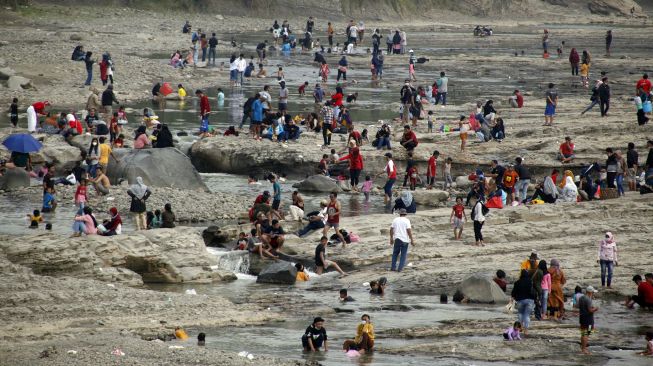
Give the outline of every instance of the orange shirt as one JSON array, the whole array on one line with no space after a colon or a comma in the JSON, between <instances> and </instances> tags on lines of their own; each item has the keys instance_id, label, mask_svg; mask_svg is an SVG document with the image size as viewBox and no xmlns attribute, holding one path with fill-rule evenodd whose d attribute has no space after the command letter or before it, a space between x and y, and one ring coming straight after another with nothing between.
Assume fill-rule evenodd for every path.
<instances>
[{"instance_id":1,"label":"orange shirt","mask_svg":"<svg viewBox=\"0 0 653 366\"><path fill-rule=\"evenodd\" d=\"M504 173L503 182L504 187L508 188L512 188L514 187L518 177L518 173L514 170L510 170L512 171L507 171Z\"/></svg>"}]
</instances>

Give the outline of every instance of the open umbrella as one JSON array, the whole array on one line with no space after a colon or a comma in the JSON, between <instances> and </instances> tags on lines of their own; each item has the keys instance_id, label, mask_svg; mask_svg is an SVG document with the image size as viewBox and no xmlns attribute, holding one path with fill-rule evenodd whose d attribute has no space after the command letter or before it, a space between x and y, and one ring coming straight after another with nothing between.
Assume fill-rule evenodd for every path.
<instances>
[{"instance_id":1,"label":"open umbrella","mask_svg":"<svg viewBox=\"0 0 653 366\"><path fill-rule=\"evenodd\" d=\"M9 150L13 152L27 153L39 151L43 145L30 134L12 134L1 143Z\"/></svg>"}]
</instances>

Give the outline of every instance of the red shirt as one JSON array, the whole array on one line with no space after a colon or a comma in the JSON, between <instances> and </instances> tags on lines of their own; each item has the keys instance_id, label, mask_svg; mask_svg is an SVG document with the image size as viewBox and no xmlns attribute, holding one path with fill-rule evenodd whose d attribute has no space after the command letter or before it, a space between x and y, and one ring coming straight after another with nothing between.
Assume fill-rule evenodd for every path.
<instances>
[{"instance_id":1,"label":"red shirt","mask_svg":"<svg viewBox=\"0 0 653 366\"><path fill-rule=\"evenodd\" d=\"M44 102L36 102L32 104L32 106L35 110L36 113L40 114L44 114L45 104Z\"/></svg>"},{"instance_id":2,"label":"red shirt","mask_svg":"<svg viewBox=\"0 0 653 366\"><path fill-rule=\"evenodd\" d=\"M355 131L355 130L351 132L349 136L353 137L357 141L361 139L361 133L357 131Z\"/></svg>"},{"instance_id":3,"label":"red shirt","mask_svg":"<svg viewBox=\"0 0 653 366\"><path fill-rule=\"evenodd\" d=\"M653 304L653 285L652 285L645 281L642 281L638 286L638 295L642 297L646 303L651 304Z\"/></svg>"},{"instance_id":4,"label":"red shirt","mask_svg":"<svg viewBox=\"0 0 653 366\"><path fill-rule=\"evenodd\" d=\"M350 154L347 155L339 159L340 161L345 160L349 160L349 169L352 170L362 170L363 168L363 160L362 156L358 147L355 147L350 149Z\"/></svg>"},{"instance_id":5,"label":"red shirt","mask_svg":"<svg viewBox=\"0 0 653 366\"><path fill-rule=\"evenodd\" d=\"M567 156L572 155L574 151L574 145L573 143L569 143L565 142L560 145L560 149L561 153Z\"/></svg>"},{"instance_id":6,"label":"red shirt","mask_svg":"<svg viewBox=\"0 0 653 366\"><path fill-rule=\"evenodd\" d=\"M338 107L343 105L343 94L341 93L336 93L331 96L331 98L333 106Z\"/></svg>"},{"instance_id":7,"label":"red shirt","mask_svg":"<svg viewBox=\"0 0 653 366\"><path fill-rule=\"evenodd\" d=\"M107 75L108 64L106 61L102 60L99 64L100 70L100 76L101 80L107 80L108 76Z\"/></svg>"},{"instance_id":8,"label":"red shirt","mask_svg":"<svg viewBox=\"0 0 653 366\"><path fill-rule=\"evenodd\" d=\"M200 115L203 116L211 111L208 97L205 95L203 95L200 100Z\"/></svg>"},{"instance_id":9,"label":"red shirt","mask_svg":"<svg viewBox=\"0 0 653 366\"><path fill-rule=\"evenodd\" d=\"M519 94L516 94L516 99L518 107L518 108L522 108L523 107L523 103L524 101L523 97L521 93L517 93Z\"/></svg>"},{"instance_id":10,"label":"red shirt","mask_svg":"<svg viewBox=\"0 0 653 366\"><path fill-rule=\"evenodd\" d=\"M650 80L648 79L641 79L637 82L636 87L638 90L641 89L646 93L650 93L652 86L652 84Z\"/></svg>"},{"instance_id":11,"label":"red shirt","mask_svg":"<svg viewBox=\"0 0 653 366\"><path fill-rule=\"evenodd\" d=\"M460 204L457 204L453 206L454 216L460 219L464 218L463 217L464 207L465 209L464 205Z\"/></svg>"},{"instance_id":12,"label":"red shirt","mask_svg":"<svg viewBox=\"0 0 653 366\"><path fill-rule=\"evenodd\" d=\"M82 134L83 132L83 128L81 122L78 120L72 120L74 121L70 121L69 124L70 128L73 128L77 130L78 134Z\"/></svg>"},{"instance_id":13,"label":"red shirt","mask_svg":"<svg viewBox=\"0 0 653 366\"><path fill-rule=\"evenodd\" d=\"M303 84L298 88L298 92L301 94L303 94L305 91L306 86L307 85Z\"/></svg>"},{"instance_id":14,"label":"red shirt","mask_svg":"<svg viewBox=\"0 0 653 366\"><path fill-rule=\"evenodd\" d=\"M431 156L428 161L427 174L425 174L429 177L435 177L437 174L437 168L436 170L437 162L435 156Z\"/></svg>"},{"instance_id":15,"label":"red shirt","mask_svg":"<svg viewBox=\"0 0 653 366\"><path fill-rule=\"evenodd\" d=\"M385 169L388 176L388 179L396 179L397 175L397 173L396 166L392 160L388 160L387 164Z\"/></svg>"},{"instance_id":16,"label":"red shirt","mask_svg":"<svg viewBox=\"0 0 653 366\"><path fill-rule=\"evenodd\" d=\"M417 147L418 142L417 138L414 132L412 130L407 133L404 133L403 138L404 136L404 141L413 141Z\"/></svg>"}]
</instances>

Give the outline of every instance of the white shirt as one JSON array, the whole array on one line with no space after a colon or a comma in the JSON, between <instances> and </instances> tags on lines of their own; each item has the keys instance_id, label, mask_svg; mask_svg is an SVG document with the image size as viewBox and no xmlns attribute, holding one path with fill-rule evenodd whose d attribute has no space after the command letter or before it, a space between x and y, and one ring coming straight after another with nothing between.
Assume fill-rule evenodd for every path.
<instances>
[{"instance_id":1,"label":"white shirt","mask_svg":"<svg viewBox=\"0 0 653 366\"><path fill-rule=\"evenodd\" d=\"M410 239L408 235L408 230L411 229L411 224L408 218L400 216L394 219L390 227L393 229L393 239L398 239L405 243L409 243Z\"/></svg>"},{"instance_id":2,"label":"white shirt","mask_svg":"<svg viewBox=\"0 0 653 366\"><path fill-rule=\"evenodd\" d=\"M354 25L350 27L350 37L357 38L358 34L358 28Z\"/></svg>"},{"instance_id":3,"label":"white shirt","mask_svg":"<svg viewBox=\"0 0 653 366\"><path fill-rule=\"evenodd\" d=\"M268 92L263 90L259 92L260 96L261 96L265 99L264 104L264 109L268 109L270 108L269 104L271 100L271 96Z\"/></svg>"},{"instance_id":4,"label":"white shirt","mask_svg":"<svg viewBox=\"0 0 653 366\"><path fill-rule=\"evenodd\" d=\"M230 63L230 67L229 69L230 71L235 70L237 70L238 66L237 67L238 62L237 58L236 60L233 60L235 61Z\"/></svg>"},{"instance_id":5,"label":"white shirt","mask_svg":"<svg viewBox=\"0 0 653 366\"><path fill-rule=\"evenodd\" d=\"M478 200L474 207L474 215L472 219L475 221L483 222L485 221L485 217L482 212L482 203L479 201Z\"/></svg>"},{"instance_id":6,"label":"white shirt","mask_svg":"<svg viewBox=\"0 0 653 366\"><path fill-rule=\"evenodd\" d=\"M247 66L247 62L244 58L240 58L235 61L237 69L240 72L244 72Z\"/></svg>"}]
</instances>

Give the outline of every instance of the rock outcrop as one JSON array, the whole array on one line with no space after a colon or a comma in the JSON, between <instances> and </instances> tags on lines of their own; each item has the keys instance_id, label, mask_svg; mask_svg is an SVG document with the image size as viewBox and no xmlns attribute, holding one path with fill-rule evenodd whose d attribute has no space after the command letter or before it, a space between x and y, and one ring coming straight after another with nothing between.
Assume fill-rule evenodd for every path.
<instances>
[{"instance_id":1,"label":"rock outcrop","mask_svg":"<svg viewBox=\"0 0 653 366\"><path fill-rule=\"evenodd\" d=\"M11 191L31 186L30 185L30 178L28 174L24 169L20 168L15 168L11 169L7 169L0 178L0 190L5 191Z\"/></svg>"},{"instance_id":2,"label":"rock outcrop","mask_svg":"<svg viewBox=\"0 0 653 366\"><path fill-rule=\"evenodd\" d=\"M469 302L499 304L506 303L509 301L509 297L501 289L489 276L478 274L474 274L461 282L457 288L454 298L464 296Z\"/></svg>"},{"instance_id":3,"label":"rock outcrop","mask_svg":"<svg viewBox=\"0 0 653 366\"><path fill-rule=\"evenodd\" d=\"M44 147L37 153L32 154L32 163L44 163L46 162L53 163L58 174L61 175L73 168L78 161L81 161L81 156L80 149L77 147L69 145L61 135L44 135L43 137L39 137Z\"/></svg>"},{"instance_id":4,"label":"rock outcrop","mask_svg":"<svg viewBox=\"0 0 653 366\"><path fill-rule=\"evenodd\" d=\"M174 229L160 229L136 232L110 237L94 235L63 240L57 235L46 233L23 237L4 236L0 240L0 249L12 263L28 267L36 274L55 276L72 276L80 278L93 278L106 281L126 282L131 285L146 283L208 283L216 281L236 280L234 273L211 269L217 268L218 262L215 257L208 253L198 229L182 227Z\"/></svg>"},{"instance_id":5,"label":"rock outcrop","mask_svg":"<svg viewBox=\"0 0 653 366\"><path fill-rule=\"evenodd\" d=\"M293 188L297 188L300 192L342 192L343 190L335 179L322 175L313 175L293 185Z\"/></svg>"},{"instance_id":6,"label":"rock outcrop","mask_svg":"<svg viewBox=\"0 0 653 366\"><path fill-rule=\"evenodd\" d=\"M283 261L278 261L280 262L271 263L260 272L257 278L257 283L287 284L294 284L296 281L297 270L291 263Z\"/></svg>"},{"instance_id":7,"label":"rock outcrop","mask_svg":"<svg viewBox=\"0 0 653 366\"><path fill-rule=\"evenodd\" d=\"M413 198L418 205L437 207L445 204L449 197L449 193L445 191L439 190L416 190L412 192Z\"/></svg>"}]
</instances>

